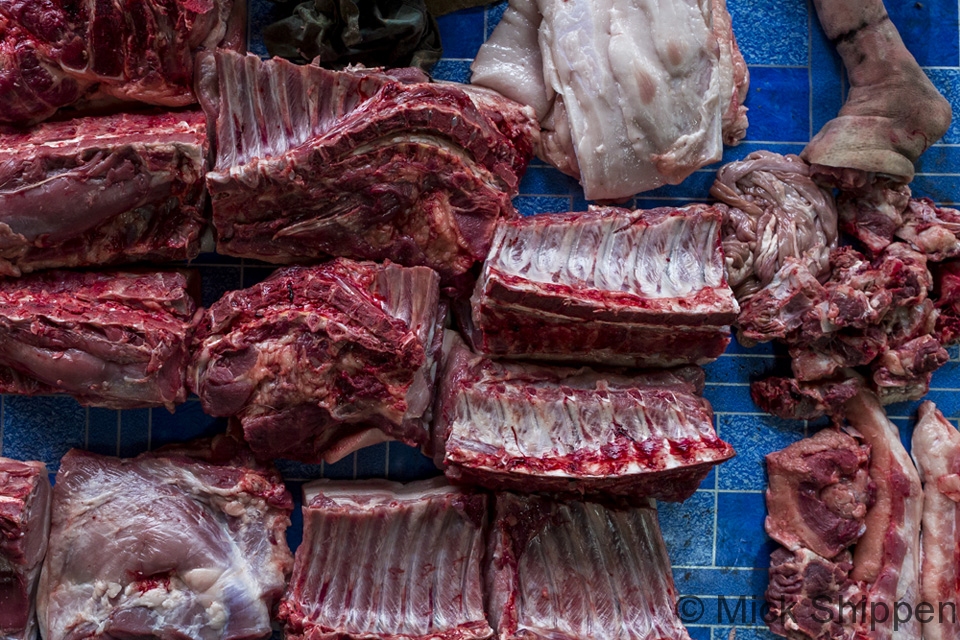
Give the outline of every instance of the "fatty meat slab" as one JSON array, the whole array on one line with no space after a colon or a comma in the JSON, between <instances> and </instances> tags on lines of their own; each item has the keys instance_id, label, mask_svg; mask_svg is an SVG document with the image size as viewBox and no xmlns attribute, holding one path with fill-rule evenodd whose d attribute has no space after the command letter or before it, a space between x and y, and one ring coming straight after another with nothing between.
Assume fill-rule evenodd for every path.
<instances>
[{"instance_id":1,"label":"fatty meat slab","mask_svg":"<svg viewBox=\"0 0 960 640\"><path fill-rule=\"evenodd\" d=\"M576 501L555 502L543 497L501 493L496 495L495 520L490 535L486 568L487 610L500 640L690 640L687 632L677 615L677 595L666 550L653 503L627 508L605 506L599 503Z\"/></svg>"},{"instance_id":2,"label":"fatty meat slab","mask_svg":"<svg viewBox=\"0 0 960 640\"><path fill-rule=\"evenodd\" d=\"M38 637L35 613L35 594L47 545L50 523L51 487L46 466L39 462L24 462L0 457L0 640L33 640Z\"/></svg>"},{"instance_id":3,"label":"fatty meat slab","mask_svg":"<svg viewBox=\"0 0 960 640\"><path fill-rule=\"evenodd\" d=\"M490 251L470 301L470 310L461 314L469 338L478 351L491 355L540 360L648 367L660 367L710 362L722 354L730 339L730 327L740 310L725 277L723 252L720 241L721 211L705 204L634 211L612 207L592 207L586 212L541 215L499 222Z\"/></svg>"},{"instance_id":4,"label":"fatty meat slab","mask_svg":"<svg viewBox=\"0 0 960 640\"><path fill-rule=\"evenodd\" d=\"M449 486L441 477L405 485L381 480L331 482L323 479L304 486L304 539L297 551L293 574L279 613L288 640L481 640L493 636L484 611L481 575L487 505L487 495Z\"/></svg>"},{"instance_id":5,"label":"fatty meat slab","mask_svg":"<svg viewBox=\"0 0 960 640\"><path fill-rule=\"evenodd\" d=\"M44 640L65 640L127 638L193 638L199 640L249 640L271 636L271 613L282 595L293 561L285 538L293 503L277 471L254 463L250 452L226 435L213 439L123 460L72 449L62 459L54 490L53 515L49 548L42 572L37 602L40 628Z\"/></svg>"},{"instance_id":6,"label":"fatty meat slab","mask_svg":"<svg viewBox=\"0 0 960 640\"><path fill-rule=\"evenodd\" d=\"M957 549L960 542L960 455L960 434L954 425L950 424L932 402L926 401L919 408L919 420L912 435L912 455L918 469L924 492L921 540L920 601L934 603L937 610L930 620L922 620L923 640L949 640L960 637L960 625L955 614L957 604L960 599L960 567L957 562ZM949 615L951 602L955 615Z\"/></svg>"},{"instance_id":7,"label":"fatty meat slab","mask_svg":"<svg viewBox=\"0 0 960 640\"><path fill-rule=\"evenodd\" d=\"M246 2L230 0L140 0L129 2L110 0L87 3L57 0L40 3L30 0L5 0L0 3L0 123L30 124L49 118L60 108L80 102L83 107L100 103L137 102L176 108L197 102L193 89L195 58L199 50L221 47L239 50L245 49L246 23Z\"/></svg>"},{"instance_id":8,"label":"fatty meat slab","mask_svg":"<svg viewBox=\"0 0 960 640\"><path fill-rule=\"evenodd\" d=\"M718 438L713 427L713 412L709 402L702 397L704 374L698 367L624 375L596 372L589 369L555 368L490 360L473 354L452 331L445 336L443 370L438 388L433 430L434 459L451 480L496 489L615 496L633 499L649 496L676 502L690 497L711 469L734 455L733 447Z\"/></svg>"},{"instance_id":9,"label":"fatty meat slab","mask_svg":"<svg viewBox=\"0 0 960 640\"><path fill-rule=\"evenodd\" d=\"M180 271L132 271L74 272L53 270L0 281L0 393L27 395L67 393L84 405L120 409L161 406L171 409L186 400L185 376L189 360L189 345L195 324L196 303L192 294L199 284L191 273Z\"/></svg>"},{"instance_id":10,"label":"fatty meat slab","mask_svg":"<svg viewBox=\"0 0 960 640\"><path fill-rule=\"evenodd\" d=\"M189 260L199 255L205 200L204 177L208 169L207 125L201 110L188 111L127 113L43 123L27 129L0 128L0 275L15 276L39 269L111 264L120 262Z\"/></svg>"},{"instance_id":11,"label":"fatty meat slab","mask_svg":"<svg viewBox=\"0 0 960 640\"><path fill-rule=\"evenodd\" d=\"M279 270L262 283L227 294L205 312L195 338L195 355L188 374L189 387L199 396L205 413L216 416L237 416L252 449L260 456L289 458L307 462L334 461L364 446L395 438L414 446L426 444L436 368L446 307L439 302L439 277L427 267L405 267L339 259L314 267L290 267Z\"/></svg>"},{"instance_id":12,"label":"fatty meat slab","mask_svg":"<svg viewBox=\"0 0 960 640\"><path fill-rule=\"evenodd\" d=\"M720 159L723 143L736 144L746 134L747 122L744 105L750 76L733 34L731 19L723 0L704 2L693 0L617 0L605 3L549 0L511 0L502 20L477 55L472 67L471 83L491 88L534 109L544 131L538 155L561 171L580 180L587 199L618 201L665 184L678 184L697 169Z\"/></svg>"},{"instance_id":13,"label":"fatty meat slab","mask_svg":"<svg viewBox=\"0 0 960 640\"><path fill-rule=\"evenodd\" d=\"M220 253L278 263L304 262L332 256L430 266L440 273L445 285L457 283L472 266L486 256L498 218L517 216L511 202L538 138L538 126L530 110L491 91L449 83L433 83L418 69L381 70L356 68L333 72L314 65L297 66L279 58L267 61L226 51L205 57L199 83L207 117L216 121L217 156L214 169L207 177Z\"/></svg>"}]
</instances>

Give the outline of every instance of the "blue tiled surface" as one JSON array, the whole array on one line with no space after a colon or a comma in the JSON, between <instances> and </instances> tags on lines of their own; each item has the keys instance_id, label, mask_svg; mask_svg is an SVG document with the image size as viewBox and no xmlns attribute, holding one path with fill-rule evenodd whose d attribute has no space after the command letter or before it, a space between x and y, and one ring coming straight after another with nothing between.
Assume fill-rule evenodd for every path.
<instances>
[{"instance_id":1,"label":"blue tiled surface","mask_svg":"<svg viewBox=\"0 0 960 640\"><path fill-rule=\"evenodd\" d=\"M709 367L706 394L715 407L718 432L738 449L739 456L710 474L693 497L682 505L661 505L660 519L671 555L679 594L699 599L703 612L688 625L694 640L727 640L731 627L737 626L737 640L773 638L756 620L728 619L738 597L763 598L769 543L762 530L764 485L763 456L800 438L816 426L779 421L759 413L748 395L750 378L785 366L783 350L769 344L747 349L733 343L723 357ZM758 149L797 154L805 143L842 105L845 89L840 62L805 0L728 0L739 42L753 77L747 104L751 123L745 143L725 150L724 163ZM195 398L170 413L163 409L122 412L82 408L68 398L18 398L0 397L0 439L4 456L45 460L55 471L60 455L75 445L104 453L125 455L222 430L227 422L205 416ZM960 114L960 36L956 1L889 2L888 7L908 46ZM344 478L384 476L406 481L436 473L431 462L412 448L393 443L370 448L333 465L307 465L283 461L278 464L298 500L302 480L323 476ZM439 19L446 55L434 72L438 79L467 81L471 57L502 15L504 3ZM920 160L914 191L944 203L960 202L960 116L943 139ZM525 215L587 206L577 183L536 161L523 181L515 205ZM229 289L255 284L271 273L271 266L206 254L196 261L203 275L203 300L207 304ZM630 202L641 207L706 200L714 166L693 174L682 186L663 187ZM930 395L953 421L960 415L960 363L953 348L950 363L936 375ZM279 17L283 5L263 0L250 0L250 46L254 52L265 54L259 35L261 28ZM916 402L889 407L889 411L908 441ZM289 537L292 545L299 544L300 519L296 513Z\"/></svg>"}]
</instances>

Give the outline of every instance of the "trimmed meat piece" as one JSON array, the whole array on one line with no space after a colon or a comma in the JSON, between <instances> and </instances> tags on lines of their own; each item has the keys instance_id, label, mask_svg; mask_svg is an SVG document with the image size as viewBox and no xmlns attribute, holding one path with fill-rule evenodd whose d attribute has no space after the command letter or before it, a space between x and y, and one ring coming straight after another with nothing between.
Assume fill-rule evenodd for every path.
<instances>
[{"instance_id":1,"label":"trimmed meat piece","mask_svg":"<svg viewBox=\"0 0 960 640\"><path fill-rule=\"evenodd\" d=\"M719 236L720 212L706 205L691 205L680 209L666 208L633 211L610 207L593 207L587 212L542 215L501 222L471 299L469 313L460 314L473 345L482 353L541 360L658 367L710 362L721 354L729 342L729 324L736 319L739 307L725 281Z\"/></svg>"},{"instance_id":2,"label":"trimmed meat piece","mask_svg":"<svg viewBox=\"0 0 960 640\"><path fill-rule=\"evenodd\" d=\"M764 411L784 419L801 420L815 420L826 415L832 416L840 413L845 402L857 393L861 385L859 381L850 378L834 380L829 379L804 382L794 378L769 377L751 383L751 396L755 404Z\"/></svg>"},{"instance_id":3,"label":"trimmed meat piece","mask_svg":"<svg viewBox=\"0 0 960 640\"><path fill-rule=\"evenodd\" d=\"M405 485L381 480L334 482L323 480L304 485L304 541L298 549L291 582L280 608L280 620L285 623L285 637L291 640L367 640L374 638L397 640L480 640L493 635L484 613L481 574L487 506L487 495L449 487L441 477Z\"/></svg>"},{"instance_id":4,"label":"trimmed meat piece","mask_svg":"<svg viewBox=\"0 0 960 640\"><path fill-rule=\"evenodd\" d=\"M500 640L543 638L554 640L604 639L609 640L690 640L676 612L676 594L669 560L658 523L656 509L650 503L630 508L611 508L598 503L577 501L554 502L542 497L501 493L496 496L496 517L490 536L486 572L487 611Z\"/></svg>"},{"instance_id":5,"label":"trimmed meat piece","mask_svg":"<svg viewBox=\"0 0 960 640\"><path fill-rule=\"evenodd\" d=\"M487 90L465 88L453 83L430 83L422 73L357 69L333 72L314 65L298 66L281 59L268 60L221 51L204 57L198 83L205 112L216 124L217 160L207 177L220 253L278 263L306 262L329 256L396 262L409 266L424 265L438 270L446 286L461 283L467 271L486 256L498 218L517 216L511 202L539 136L533 111Z\"/></svg>"},{"instance_id":6,"label":"trimmed meat piece","mask_svg":"<svg viewBox=\"0 0 960 640\"><path fill-rule=\"evenodd\" d=\"M203 179L208 169L207 129L202 112L198 111L128 113L44 123L25 130L0 127L0 275L14 276L39 269L111 264L120 262L190 260L199 254L205 196Z\"/></svg>"},{"instance_id":7,"label":"trimmed meat piece","mask_svg":"<svg viewBox=\"0 0 960 640\"><path fill-rule=\"evenodd\" d=\"M876 256L892 242L897 231L903 223L903 215L909 204L911 192L907 185L881 183L854 191L841 191L837 200L841 229L858 240L870 256Z\"/></svg>"},{"instance_id":8,"label":"trimmed meat piece","mask_svg":"<svg viewBox=\"0 0 960 640\"><path fill-rule=\"evenodd\" d=\"M189 387L199 396L205 412L215 416L237 416L253 451L266 458L283 457L309 462L334 461L360 447L395 438L416 446L427 442L437 352L441 345L445 306L440 305L437 273L425 267L404 267L339 259L318 266L282 268L263 282L243 290L230 292L205 312L195 339L195 355L188 374Z\"/></svg>"},{"instance_id":9,"label":"trimmed meat piece","mask_svg":"<svg viewBox=\"0 0 960 640\"><path fill-rule=\"evenodd\" d=\"M50 523L51 486L46 467L42 462L24 462L0 457L0 638L7 640L33 640L38 637L35 610L36 589L47 545Z\"/></svg>"},{"instance_id":10,"label":"trimmed meat piece","mask_svg":"<svg viewBox=\"0 0 960 640\"><path fill-rule=\"evenodd\" d=\"M928 198L910 199L903 216L905 223L896 230L897 237L907 241L916 250L926 255L929 261L938 262L960 256L960 210L946 207L938 207Z\"/></svg>"},{"instance_id":11,"label":"trimmed meat piece","mask_svg":"<svg viewBox=\"0 0 960 640\"><path fill-rule=\"evenodd\" d=\"M199 288L194 276L187 272L85 272L47 271L12 280L0 280L0 393L31 395L67 393L85 405L118 409L164 406L171 410L186 399L185 375L189 359L189 343L196 323L194 290Z\"/></svg>"},{"instance_id":12,"label":"trimmed meat piece","mask_svg":"<svg viewBox=\"0 0 960 640\"><path fill-rule=\"evenodd\" d=\"M936 299L935 305L939 313L936 324L935 335L943 345L955 344L960 338L960 260L950 260L934 266L935 282L935 288L934 295Z\"/></svg>"},{"instance_id":13,"label":"trimmed meat piece","mask_svg":"<svg viewBox=\"0 0 960 640\"><path fill-rule=\"evenodd\" d=\"M120 459L74 450L63 456L54 489L51 536L38 593L38 613L41 632L46 640L133 638L195 638L199 640L249 640L271 636L271 612L282 593L293 562L285 537L293 502L276 471L256 465L248 452L221 435L212 442L196 443L172 451L147 453L132 459Z\"/></svg>"},{"instance_id":14,"label":"trimmed meat piece","mask_svg":"<svg viewBox=\"0 0 960 640\"><path fill-rule=\"evenodd\" d=\"M733 448L715 435L711 405L702 397L703 371L696 367L622 375L600 373L587 369L552 368L492 361L473 354L452 331L445 338L444 366L437 398L433 431L435 460L454 481L525 492L545 491L572 494L615 495L633 498L649 496L674 501L689 498L713 466L734 456Z\"/></svg>"}]
</instances>

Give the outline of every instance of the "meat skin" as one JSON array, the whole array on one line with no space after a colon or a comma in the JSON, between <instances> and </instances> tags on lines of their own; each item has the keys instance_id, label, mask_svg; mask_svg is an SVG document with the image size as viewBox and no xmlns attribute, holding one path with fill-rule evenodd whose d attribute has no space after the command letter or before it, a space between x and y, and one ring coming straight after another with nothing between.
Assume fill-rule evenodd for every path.
<instances>
[{"instance_id":1,"label":"meat skin","mask_svg":"<svg viewBox=\"0 0 960 640\"><path fill-rule=\"evenodd\" d=\"M491 355L549 361L647 367L659 367L706 363L721 355L729 341L729 326L740 310L725 280L719 236L720 212L706 205L633 211L611 207L593 207L587 212L541 215L499 223L491 249L469 303L471 307L460 316L470 340L478 351Z\"/></svg>"},{"instance_id":2,"label":"meat skin","mask_svg":"<svg viewBox=\"0 0 960 640\"><path fill-rule=\"evenodd\" d=\"M920 600L933 604L937 610L929 621L923 620L922 631L924 640L948 640L960 637L960 625L955 615L951 616L949 607L945 608L946 615L941 615L941 603L953 603L955 612L956 603L960 600L960 564L958 560L958 546L960 535L958 503L960 503L960 432L948 422L932 402L927 401L920 406L918 422L913 432L911 452L923 484L923 508L921 538Z\"/></svg>"},{"instance_id":3,"label":"meat skin","mask_svg":"<svg viewBox=\"0 0 960 640\"><path fill-rule=\"evenodd\" d=\"M297 552L292 578L278 615L285 625L286 637L292 640L368 640L373 638L395 640L482 640L494 634L485 618L481 580L487 495L448 486L441 477L405 485L381 480L331 482L323 480L304 485L304 540Z\"/></svg>"},{"instance_id":4,"label":"meat skin","mask_svg":"<svg viewBox=\"0 0 960 640\"><path fill-rule=\"evenodd\" d=\"M165 452L150 452L132 459L119 459L73 450L63 456L54 491L50 544L41 577L37 603L41 633L46 640L143 637L194 638L205 640L247 640L270 637L271 611L281 596L293 562L285 537L293 502L276 471L254 464L249 452L235 446L232 459L217 460L225 435L209 443L194 443Z\"/></svg>"},{"instance_id":5,"label":"meat skin","mask_svg":"<svg viewBox=\"0 0 960 640\"><path fill-rule=\"evenodd\" d=\"M314 267L290 267L278 270L264 282L244 290L230 292L206 311L197 331L188 382L209 415L238 417L250 445L259 456L290 458L310 462L338 459L371 440L371 430L381 431L382 439L398 439L417 446L427 442L436 357L442 342L441 326L446 308L439 301L438 274L425 267L404 267L339 259Z\"/></svg>"},{"instance_id":6,"label":"meat skin","mask_svg":"<svg viewBox=\"0 0 960 640\"><path fill-rule=\"evenodd\" d=\"M35 613L35 594L44 556L46 552L50 525L51 487L46 466L39 462L24 462L0 457L0 638L7 640L33 640L38 637Z\"/></svg>"},{"instance_id":7,"label":"meat skin","mask_svg":"<svg viewBox=\"0 0 960 640\"><path fill-rule=\"evenodd\" d=\"M453 332L445 336L443 366L432 427L434 459L452 481L524 492L544 491L571 495L618 496L633 500L649 496L677 502L690 496L713 466L735 455L732 447L717 437L712 426L713 414L709 402L702 398L703 371L696 367L622 375L600 373L587 369L556 368L489 360L472 353Z\"/></svg>"}]
</instances>

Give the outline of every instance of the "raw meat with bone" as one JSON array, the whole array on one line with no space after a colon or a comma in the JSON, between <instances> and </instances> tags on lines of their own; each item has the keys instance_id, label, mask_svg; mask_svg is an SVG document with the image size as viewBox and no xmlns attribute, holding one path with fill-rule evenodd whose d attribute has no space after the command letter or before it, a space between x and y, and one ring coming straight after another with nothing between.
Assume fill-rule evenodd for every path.
<instances>
[{"instance_id":1,"label":"raw meat with bone","mask_svg":"<svg viewBox=\"0 0 960 640\"><path fill-rule=\"evenodd\" d=\"M0 638L7 640L33 640L38 637L35 613L35 592L47 546L50 520L51 485L45 464L38 462L24 462L0 457Z\"/></svg>"},{"instance_id":2,"label":"raw meat with bone","mask_svg":"<svg viewBox=\"0 0 960 640\"><path fill-rule=\"evenodd\" d=\"M822 379L811 382L803 382L795 378L790 378L771 376L751 383L751 396L755 404L769 413L786 419L799 420L814 420L825 415L834 415L839 413L846 402L858 392L861 383L850 378Z\"/></svg>"},{"instance_id":3,"label":"raw meat with bone","mask_svg":"<svg viewBox=\"0 0 960 640\"><path fill-rule=\"evenodd\" d=\"M221 47L244 50L246 32L246 2L239 0L139 0L135 2L112 0L79 3L69 0L6 0L0 4L0 123L28 124L47 119L60 108L82 101L132 101L175 108L197 102L193 89L195 58L199 50Z\"/></svg>"},{"instance_id":4,"label":"raw meat with bone","mask_svg":"<svg viewBox=\"0 0 960 640\"><path fill-rule=\"evenodd\" d=\"M432 83L418 70L363 70L330 71L313 65L298 66L281 59L267 60L219 51L204 58L198 82L205 111L216 122L217 160L207 179L220 253L278 263L303 262L331 255L374 260L388 259L408 266L425 265L438 270L446 286L464 279L467 271L486 256L498 218L517 216L510 201L531 156L539 131L531 110L487 90L446 83Z\"/></svg>"},{"instance_id":5,"label":"raw meat with bone","mask_svg":"<svg viewBox=\"0 0 960 640\"><path fill-rule=\"evenodd\" d=\"M938 608L929 620L922 620L923 640L951 640L960 636L960 626L956 614L956 607L960 597L960 566L957 562L957 551L960 544L960 434L955 426L949 423L932 402L926 401L919 408L919 420L912 434L912 455L915 460L924 491L921 539L920 599Z\"/></svg>"},{"instance_id":6,"label":"raw meat with bone","mask_svg":"<svg viewBox=\"0 0 960 640\"><path fill-rule=\"evenodd\" d=\"M438 276L427 267L403 267L338 259L315 267L292 267L278 270L268 280L247 289L230 292L206 311L195 338L195 355L188 374L189 387L199 396L205 412L217 416L238 416L248 442L259 456L292 458L309 462L334 461L360 447L395 438L413 445L426 444L436 356L441 345L445 307L439 304Z\"/></svg>"},{"instance_id":7,"label":"raw meat with bone","mask_svg":"<svg viewBox=\"0 0 960 640\"><path fill-rule=\"evenodd\" d=\"M200 111L126 113L45 123L23 130L0 127L0 275L15 276L38 269L109 264L118 262L188 260L199 255L205 197L203 178L208 168L208 146L206 124Z\"/></svg>"},{"instance_id":8,"label":"raw meat with bone","mask_svg":"<svg viewBox=\"0 0 960 640\"><path fill-rule=\"evenodd\" d=\"M49 640L77 640L81 638L197 638L203 640L249 640L271 636L271 611L281 596L293 561L284 538L293 504L276 471L256 465L248 451L225 435L211 441L189 444L179 449L147 453L132 459L120 459L74 450L63 456L55 485L50 543L38 591L38 614L42 636Z\"/></svg>"},{"instance_id":9,"label":"raw meat with bone","mask_svg":"<svg viewBox=\"0 0 960 640\"><path fill-rule=\"evenodd\" d=\"M0 389L0 393L31 395L58 393L68 393L85 405L120 409L157 406L173 407L186 400L185 374L189 359L189 343L195 324L194 278L187 272L83 272L47 271L12 280L0 280Z\"/></svg>"},{"instance_id":10,"label":"raw meat with bone","mask_svg":"<svg viewBox=\"0 0 960 640\"><path fill-rule=\"evenodd\" d=\"M447 486L441 477L405 485L381 480L343 482L319 481L304 485L304 540L297 552L292 579L280 608L280 618L285 624L286 638L296 640L389 638L399 640L479 640L493 635L484 613L481 577L487 502L486 495Z\"/></svg>"},{"instance_id":11,"label":"raw meat with bone","mask_svg":"<svg viewBox=\"0 0 960 640\"><path fill-rule=\"evenodd\" d=\"M723 141L736 144L746 131L745 100L749 72L736 44L725 2L630 0L601 5L583 0L576 2L513 0L497 28L478 53L472 68L472 82L499 90L508 97L533 107L544 130L539 155L559 169L581 180L587 199L620 200L664 184L677 184L700 167L720 159Z\"/></svg>"},{"instance_id":12,"label":"raw meat with bone","mask_svg":"<svg viewBox=\"0 0 960 640\"><path fill-rule=\"evenodd\" d=\"M586 212L542 215L501 222L467 310L461 316L472 344L482 353L542 360L657 367L709 362L719 356L729 342L729 326L737 317L738 305L725 281L719 235L720 211L706 205L691 205L680 209L666 208L633 211L610 207L592 207Z\"/></svg>"},{"instance_id":13,"label":"raw meat with bone","mask_svg":"<svg viewBox=\"0 0 960 640\"><path fill-rule=\"evenodd\" d=\"M632 499L648 496L675 501L689 498L713 466L734 456L733 448L715 435L711 405L702 397L703 371L696 367L623 375L600 373L587 369L552 368L492 361L473 354L452 331L444 339L444 363L436 403L433 430L435 460L452 480L499 489L621 496Z\"/></svg>"},{"instance_id":14,"label":"raw meat with bone","mask_svg":"<svg viewBox=\"0 0 960 640\"><path fill-rule=\"evenodd\" d=\"M577 501L555 502L543 497L501 493L496 495L496 517L490 536L486 565L487 611L500 640L547 638L554 640L574 640L600 638L614 640L690 640L677 614L676 594L669 560L658 523L656 509L650 503L630 508L606 507L599 503Z\"/></svg>"},{"instance_id":15,"label":"raw meat with bone","mask_svg":"<svg viewBox=\"0 0 960 640\"><path fill-rule=\"evenodd\" d=\"M904 45L881 0L814 0L818 17L828 38L835 44L844 64L850 84L847 100L837 118L828 122L806 147L801 156L813 166L815 177L846 189L862 187L878 178L888 178L900 183L909 183L914 174L914 163L925 150L944 135L951 121L951 106L932 84Z\"/></svg>"}]
</instances>

